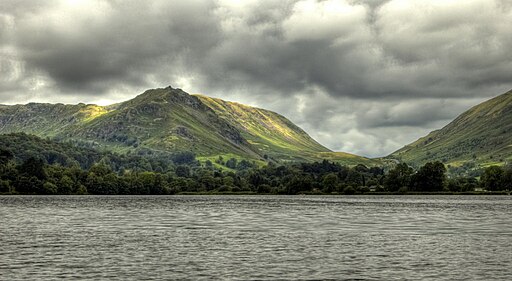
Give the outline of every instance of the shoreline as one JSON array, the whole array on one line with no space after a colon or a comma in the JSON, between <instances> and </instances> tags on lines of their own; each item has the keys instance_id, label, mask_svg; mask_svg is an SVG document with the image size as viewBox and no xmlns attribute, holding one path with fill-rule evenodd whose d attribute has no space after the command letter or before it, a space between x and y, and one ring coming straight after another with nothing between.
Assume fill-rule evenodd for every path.
<instances>
[{"instance_id":1,"label":"shoreline","mask_svg":"<svg viewBox=\"0 0 512 281\"><path fill-rule=\"evenodd\" d=\"M38 194L0 193L0 196L179 196L184 195L188 196L193 195L202 196L209 195L216 196L223 195L258 196L397 196L412 195L410 196L425 195L454 196L466 195L473 196L487 196L491 195L496 196L508 196L512 195L512 192L501 191L503 192L411 192L403 193L381 192L372 192L352 194L334 193L311 193L289 194L258 193L252 192L182 192L174 194L105 194L101 195L97 194Z\"/></svg>"}]
</instances>

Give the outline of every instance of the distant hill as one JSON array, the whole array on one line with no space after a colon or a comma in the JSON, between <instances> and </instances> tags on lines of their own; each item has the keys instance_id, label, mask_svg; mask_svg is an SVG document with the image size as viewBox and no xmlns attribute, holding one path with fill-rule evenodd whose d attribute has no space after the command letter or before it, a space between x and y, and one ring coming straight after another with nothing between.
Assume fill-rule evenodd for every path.
<instances>
[{"instance_id":1,"label":"distant hill","mask_svg":"<svg viewBox=\"0 0 512 281\"><path fill-rule=\"evenodd\" d=\"M512 159L512 90L504 94L482 103L463 113L442 129L435 131L420 139L391 154L389 157L413 164L421 164L429 161L438 160L455 166L459 166L465 163L473 163L483 166L494 164L510 163Z\"/></svg>"},{"instance_id":2,"label":"distant hill","mask_svg":"<svg viewBox=\"0 0 512 281\"><path fill-rule=\"evenodd\" d=\"M103 163L110 167L117 172L122 170L137 171L158 171L156 170L167 171L176 161L176 155L170 154L152 154L148 155L141 153L134 153L126 155L122 155L106 151L99 151L91 148L78 146L72 143L57 142L49 139L44 139L36 136L23 133L11 133L9 134L0 134L0 150L10 152L17 164L21 163L32 157L38 158L51 165L57 165L65 167L71 167L75 166L84 169L88 169L96 163Z\"/></svg>"},{"instance_id":3,"label":"distant hill","mask_svg":"<svg viewBox=\"0 0 512 281\"><path fill-rule=\"evenodd\" d=\"M101 106L89 104L72 105L32 103L24 105L0 105L0 133L4 134L18 132L22 132L63 141L71 141L87 143L94 147L116 152L123 152L147 149L156 152L192 151L202 160L213 160L221 156L266 161L309 161L325 159L351 165L360 163L370 165L379 163L374 160L346 153L333 152L318 143L300 128L284 117L274 112L199 95L190 95L180 89L167 88L149 90L131 100L110 106Z\"/></svg>"}]
</instances>

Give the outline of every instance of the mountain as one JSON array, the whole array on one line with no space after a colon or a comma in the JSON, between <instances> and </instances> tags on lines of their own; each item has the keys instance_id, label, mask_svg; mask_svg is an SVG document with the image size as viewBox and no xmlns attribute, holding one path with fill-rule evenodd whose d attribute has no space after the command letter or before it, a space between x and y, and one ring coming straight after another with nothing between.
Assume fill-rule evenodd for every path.
<instances>
[{"instance_id":1,"label":"mountain","mask_svg":"<svg viewBox=\"0 0 512 281\"><path fill-rule=\"evenodd\" d=\"M388 157L414 164L419 164L434 160L438 160L453 166L459 166L465 163L474 163L480 165L503 164L512 160L512 90L504 94L475 106L462 114L442 129L433 132L393 153Z\"/></svg>"},{"instance_id":2,"label":"mountain","mask_svg":"<svg viewBox=\"0 0 512 281\"><path fill-rule=\"evenodd\" d=\"M24 105L0 105L0 130L1 134L20 132L61 140L86 143L98 148L116 152L148 150L154 152L192 151L202 160L216 160L219 156L249 159L260 161L308 161L326 159L347 164L361 163L371 165L379 162L347 153L332 152L314 140L300 128L284 117L274 112L200 95L190 95L180 89L166 88L149 90L128 101L108 106L101 106L90 104L80 104L74 105L31 103Z\"/></svg>"}]
</instances>

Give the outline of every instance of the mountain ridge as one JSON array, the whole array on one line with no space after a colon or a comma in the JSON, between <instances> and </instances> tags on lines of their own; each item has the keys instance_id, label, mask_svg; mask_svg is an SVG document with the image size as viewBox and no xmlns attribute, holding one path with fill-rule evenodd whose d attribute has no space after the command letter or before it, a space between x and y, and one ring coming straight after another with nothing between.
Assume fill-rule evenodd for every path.
<instances>
[{"instance_id":1,"label":"mountain ridge","mask_svg":"<svg viewBox=\"0 0 512 281\"><path fill-rule=\"evenodd\" d=\"M192 151L201 159L213 160L217 157L232 156L264 162L269 161L313 161L325 158L347 164L374 164L378 161L346 153L332 152L311 138L307 133L280 114L267 110L200 95L190 95L182 90L170 87L150 89L129 100L111 105L103 106L92 104L65 104L31 103L24 105L0 105L0 134L21 132L63 140L88 142L97 147L118 152L140 151L144 149L154 151Z\"/></svg>"},{"instance_id":2,"label":"mountain ridge","mask_svg":"<svg viewBox=\"0 0 512 281\"><path fill-rule=\"evenodd\" d=\"M456 166L472 163L484 166L495 164L504 164L512 161L512 90L474 106L461 114L443 128L434 131L412 143L392 153L388 157L415 164L438 160L451 165Z\"/></svg>"}]
</instances>

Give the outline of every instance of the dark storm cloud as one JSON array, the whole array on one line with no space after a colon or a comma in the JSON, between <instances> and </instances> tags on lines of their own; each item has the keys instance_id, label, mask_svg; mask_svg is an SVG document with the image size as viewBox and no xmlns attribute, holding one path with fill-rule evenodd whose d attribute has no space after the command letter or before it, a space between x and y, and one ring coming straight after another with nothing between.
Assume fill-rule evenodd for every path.
<instances>
[{"instance_id":1,"label":"dark storm cloud","mask_svg":"<svg viewBox=\"0 0 512 281\"><path fill-rule=\"evenodd\" d=\"M27 66L44 71L61 86L70 89L78 89L102 82L120 81L124 83L141 84L145 82L145 75L162 70L161 64L172 64L172 60L192 52L191 57L200 56L218 40L218 36L210 36L216 33L216 22L207 17L210 6L188 1L151 9L136 2L92 2L87 7L91 12L82 13L77 7L65 7L68 13L44 13L19 19L16 26L16 41L21 57Z\"/></svg>"},{"instance_id":2,"label":"dark storm cloud","mask_svg":"<svg viewBox=\"0 0 512 281\"><path fill-rule=\"evenodd\" d=\"M512 6L509 1L474 0L470 1L343 0L235 1L151 1L151 5L141 1L8 1L2 1L0 13L0 103L35 101L104 102L127 99L149 87L178 86L190 92L199 92L270 108L289 117L329 147L373 156L387 153L441 125L472 105L512 88Z\"/></svg>"}]
</instances>

